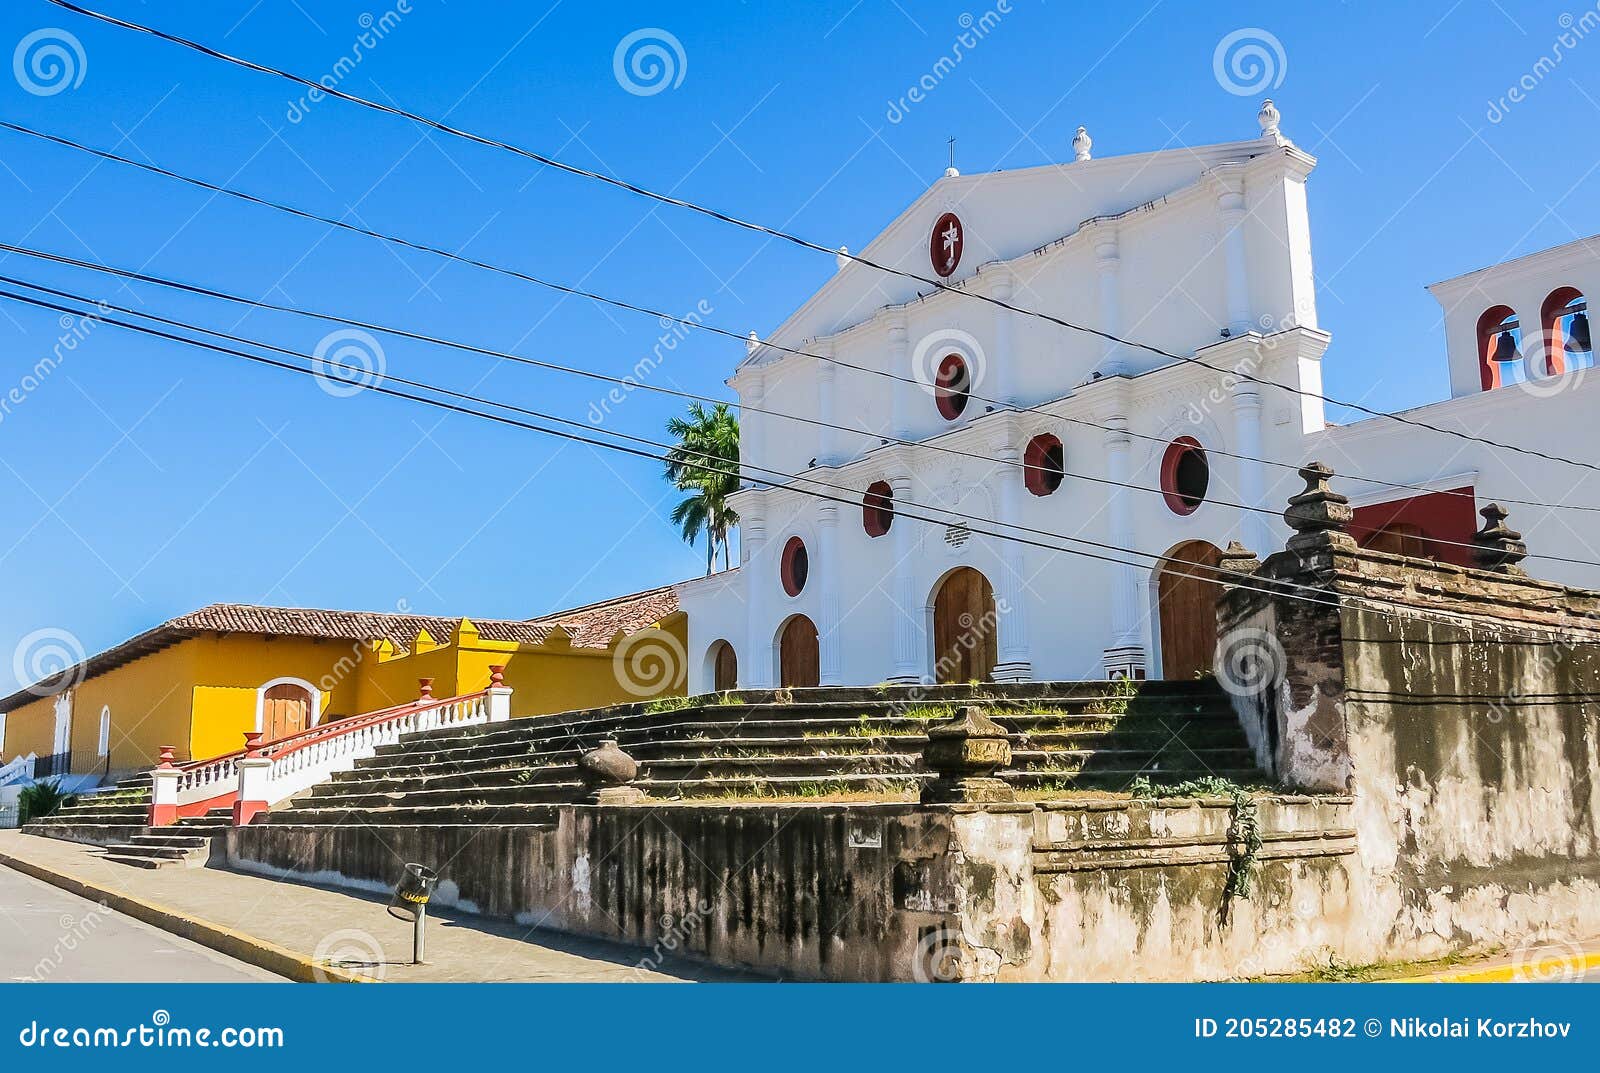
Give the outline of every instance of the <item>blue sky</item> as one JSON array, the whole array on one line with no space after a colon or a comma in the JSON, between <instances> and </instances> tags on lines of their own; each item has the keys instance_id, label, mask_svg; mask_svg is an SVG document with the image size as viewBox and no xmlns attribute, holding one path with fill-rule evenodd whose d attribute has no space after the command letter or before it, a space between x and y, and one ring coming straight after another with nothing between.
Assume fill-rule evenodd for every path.
<instances>
[{"instance_id":1,"label":"blue sky","mask_svg":"<svg viewBox=\"0 0 1600 1073\"><path fill-rule=\"evenodd\" d=\"M859 247L941 174L950 135L965 173L1069 159L1072 131L1086 124L1100 156L1252 136L1259 96L1229 93L1212 70L1217 43L1238 29L1265 29L1283 48L1273 90L1288 135L1321 159L1310 188L1321 320L1335 337L1325 367L1328 392L1396 409L1445 395L1442 334L1425 283L1597 231L1600 41L1583 40L1518 103L1489 113L1588 8L1557 3L1114 5L1017 0L959 66L897 123L887 112L990 4L835 2L815 4L509 4L475 0L416 0L341 86L835 245ZM311 381L102 327L0 420L0 657L43 629L68 631L91 653L168 617L216 600L520 618L696 574L704 560L665 521L673 502L654 465L377 397L334 398ZM0 114L10 120L531 272L744 330L770 328L833 272L833 261L329 99L297 112L292 86L31 0L0 9L0 43L8 52L39 31L69 31L82 50L70 85L40 96L3 71ZM183 186L0 131L0 235L11 241L286 302L313 305L603 371L624 372L657 344L661 325ZM330 71L387 3L89 0L89 5L314 77ZM583 381L391 340L387 370L583 418L601 393ZM136 294L160 311L309 351L327 331L313 322L180 300L147 287ZM612 70L618 42L650 27L668 31L682 46L681 82L653 94L627 93ZM662 384L719 395L741 348L703 333L680 344L657 375ZM58 342L56 316L7 304L0 317L7 391ZM134 305L99 279L10 256L0 271ZM656 437L675 403L636 392L607 419L607 426ZM16 660L0 659L0 692L13 688Z\"/></svg>"}]
</instances>

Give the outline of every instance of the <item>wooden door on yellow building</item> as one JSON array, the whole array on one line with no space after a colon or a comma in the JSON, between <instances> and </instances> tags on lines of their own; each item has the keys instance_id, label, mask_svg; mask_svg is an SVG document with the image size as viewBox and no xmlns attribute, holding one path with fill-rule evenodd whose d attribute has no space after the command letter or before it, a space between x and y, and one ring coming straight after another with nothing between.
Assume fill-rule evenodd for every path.
<instances>
[{"instance_id":1,"label":"wooden door on yellow building","mask_svg":"<svg viewBox=\"0 0 1600 1073\"><path fill-rule=\"evenodd\" d=\"M263 695L262 729L264 741L270 742L303 731L311 726L311 696L304 687L291 683L281 683L268 688Z\"/></svg>"}]
</instances>

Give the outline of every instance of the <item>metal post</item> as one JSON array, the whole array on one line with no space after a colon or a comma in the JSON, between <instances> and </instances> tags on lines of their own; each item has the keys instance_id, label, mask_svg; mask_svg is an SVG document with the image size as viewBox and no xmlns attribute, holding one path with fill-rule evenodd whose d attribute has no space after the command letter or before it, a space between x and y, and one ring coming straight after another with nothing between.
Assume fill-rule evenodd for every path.
<instances>
[{"instance_id":1,"label":"metal post","mask_svg":"<svg viewBox=\"0 0 1600 1073\"><path fill-rule=\"evenodd\" d=\"M425 937L426 903L417 905L414 920L414 950L413 963L418 965L425 964Z\"/></svg>"}]
</instances>

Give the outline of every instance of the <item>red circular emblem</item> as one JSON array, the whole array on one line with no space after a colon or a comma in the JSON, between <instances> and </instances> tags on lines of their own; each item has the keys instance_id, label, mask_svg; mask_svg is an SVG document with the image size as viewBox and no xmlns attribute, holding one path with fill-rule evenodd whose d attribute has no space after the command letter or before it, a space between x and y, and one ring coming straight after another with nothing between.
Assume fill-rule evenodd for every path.
<instances>
[{"instance_id":1,"label":"red circular emblem","mask_svg":"<svg viewBox=\"0 0 1600 1073\"><path fill-rule=\"evenodd\" d=\"M930 237L929 253L931 264L939 276L948 277L956 271L961 259L964 243L964 226L954 212L945 212L935 224Z\"/></svg>"}]
</instances>

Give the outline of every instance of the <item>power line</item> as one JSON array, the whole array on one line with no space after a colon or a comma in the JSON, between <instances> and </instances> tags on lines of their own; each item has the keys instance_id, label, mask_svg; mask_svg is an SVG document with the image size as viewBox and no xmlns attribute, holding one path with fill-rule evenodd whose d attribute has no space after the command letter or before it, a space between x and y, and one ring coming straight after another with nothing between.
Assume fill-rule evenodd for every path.
<instances>
[{"instance_id":1,"label":"power line","mask_svg":"<svg viewBox=\"0 0 1600 1073\"><path fill-rule=\"evenodd\" d=\"M724 400L678 389L663 387L479 346L325 312L311 311L134 271L0 242L0 250L146 283L245 306L337 323L557 372L691 400L716 404ZM1023 461L1004 461L987 455L931 443L879 437L897 445L914 449L925 449L1026 471L1040 469ZM188 322L170 320L135 309L101 302L106 308L300 356L295 352L200 327ZM856 428L785 412L734 403L740 409L857 435L871 435ZM1065 470L1063 475L1093 483L1164 495L1164 489ZM85 301L87 297L0 273L0 281L26 287L64 298ZM1279 511L1208 496L1208 503L1281 518ZM1560 556L1529 553L1529 558L1600 568L1600 562ZM1440 547L1476 548L1473 543L1420 535L1420 541ZM530 411L521 411L552 420L568 420Z\"/></svg>"},{"instance_id":2,"label":"power line","mask_svg":"<svg viewBox=\"0 0 1600 1073\"><path fill-rule=\"evenodd\" d=\"M935 511L940 517L906 512L897 502L891 508L894 516L946 527L954 520L992 524L1047 536L1150 561L1196 568L1212 576L1241 579L1231 584L1324 606L1339 607L1338 602L1293 594L1296 589L1326 596L1326 590L1298 583L1268 579L1213 565L1045 531L911 502L910 507ZM362 381L340 380L341 384L428 405L565 440L666 463L674 452L685 453L682 448L605 430L601 434L662 448L663 454L548 427L450 402ZM259 364L320 379L326 376L317 370L232 348L104 316L98 309L87 311L0 289L0 298L247 360ZM1126 559L966 525L969 533L1053 552L1075 555L1123 566L1136 566ZM853 507L862 505L854 491L801 475L757 467L747 467L790 480L806 482L851 493L850 498L791 485L784 490ZM494 400L412 381L399 381L461 400L516 411L565 424L582 426L579 422L537 413ZM167 321L219 336L365 375L369 370L174 321ZM686 453L711 462L702 467L724 476L738 476L738 469L719 468L724 460L691 450ZM1409 606L1379 597L1352 597L1353 602L1400 607ZM166 321L151 314L133 313L143 318ZM94 299L76 295L78 301L94 303Z\"/></svg>"},{"instance_id":3,"label":"power line","mask_svg":"<svg viewBox=\"0 0 1600 1073\"><path fill-rule=\"evenodd\" d=\"M573 165L541 153L462 129L396 106L379 103L286 71L222 52L195 41L147 26L106 15L64 0L48 0L58 6L120 28L134 30L235 65L283 79L369 109L398 117L437 131L509 153L584 179L594 180L656 202L691 211L731 225L815 251L848 259L884 273L899 276L940 290L965 295L1008 310L1177 361L1196 364L1223 375L1234 376L1402 424L1520 454L1599 472L1600 465L1489 439L1273 381L1123 337L1001 299L826 246L776 228L746 220L597 171Z\"/></svg>"},{"instance_id":4,"label":"power line","mask_svg":"<svg viewBox=\"0 0 1600 1073\"><path fill-rule=\"evenodd\" d=\"M534 275L308 211L89 146L65 138L0 120L0 128L30 136L108 160L329 226L528 282L537 286L696 330L705 331L745 344L746 337L734 331L701 321L691 320L645 306L547 280ZM1129 429L1119 429L1085 418L1055 414L1039 406L1024 406L970 392L971 399L991 405L1118 434L1163 445L1167 439ZM857 364L835 357L768 342L761 344L777 351L924 388L922 381L886 370ZM1350 473L1345 478L1387 488L1474 499L1474 494ZM1600 506L1577 504L1555 504L1504 496L1490 496L1486 497L1505 504L1600 513ZM1296 472L1299 465L1234 452L1209 446L1206 453ZM15 252L27 253L25 249L13 246Z\"/></svg>"}]
</instances>

